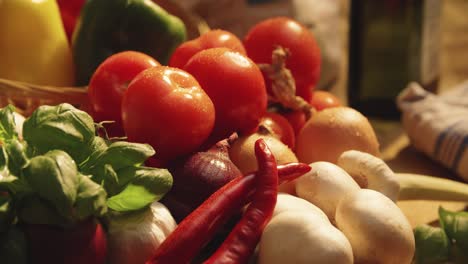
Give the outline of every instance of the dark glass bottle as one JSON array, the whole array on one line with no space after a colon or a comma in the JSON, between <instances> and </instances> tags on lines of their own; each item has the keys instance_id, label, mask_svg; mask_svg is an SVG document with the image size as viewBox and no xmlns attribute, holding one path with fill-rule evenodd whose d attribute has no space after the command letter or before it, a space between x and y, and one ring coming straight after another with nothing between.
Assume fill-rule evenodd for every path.
<instances>
[{"instance_id":1,"label":"dark glass bottle","mask_svg":"<svg viewBox=\"0 0 468 264\"><path fill-rule=\"evenodd\" d=\"M367 116L388 119L398 119L400 115L395 100L399 92L411 81L415 81L432 92L436 91L439 78L439 53L441 0L351 0L350 17L349 56L348 87L348 101L350 106L358 110Z\"/></svg>"}]
</instances>

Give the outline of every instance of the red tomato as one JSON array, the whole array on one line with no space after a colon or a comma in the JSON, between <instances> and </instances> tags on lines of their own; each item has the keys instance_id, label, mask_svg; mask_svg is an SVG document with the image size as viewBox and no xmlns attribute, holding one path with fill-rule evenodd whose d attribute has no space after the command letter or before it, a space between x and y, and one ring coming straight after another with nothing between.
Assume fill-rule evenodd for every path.
<instances>
[{"instance_id":1,"label":"red tomato","mask_svg":"<svg viewBox=\"0 0 468 264\"><path fill-rule=\"evenodd\" d=\"M303 97L306 101L310 101L313 88L318 81L320 73L320 67L321 63L319 47L311 31L296 21L292 19L284 17L276 17L262 21L251 28L244 39L244 45L248 55L254 62L271 64L271 60L272 52L278 45L288 49L290 52L290 56L286 61L286 67L290 69L296 83L296 95Z\"/></svg>"},{"instance_id":2,"label":"red tomato","mask_svg":"<svg viewBox=\"0 0 468 264\"><path fill-rule=\"evenodd\" d=\"M148 68L156 66L160 64L150 56L140 52L132 51L123 51L115 54L109 57L103 62L98 67L91 78L88 89L88 94L92 110L91 112L96 121L115 121L115 126L110 126L110 130L116 134L122 134L117 130L121 129L121 103L123 94L127 88L128 84L139 73Z\"/></svg>"},{"instance_id":3,"label":"red tomato","mask_svg":"<svg viewBox=\"0 0 468 264\"><path fill-rule=\"evenodd\" d=\"M241 40L239 39L233 34L227 31L221 30L212 30L203 34L199 37L195 39L182 43L174 52L171 56L169 63L171 67L183 68L190 58L197 53L202 50L208 49L210 48L225 47L241 53L245 55L246 53Z\"/></svg>"},{"instance_id":4,"label":"red tomato","mask_svg":"<svg viewBox=\"0 0 468 264\"><path fill-rule=\"evenodd\" d=\"M292 126L287 119L283 116L277 113L271 112L267 112L260 122L260 125L262 125L272 132L278 136L281 141L292 149L294 149L295 143L295 134Z\"/></svg>"},{"instance_id":5,"label":"red tomato","mask_svg":"<svg viewBox=\"0 0 468 264\"><path fill-rule=\"evenodd\" d=\"M338 97L331 93L326 91L322 91L318 90L319 91L314 91L310 104L318 111L320 111L326 108L341 106L342 105Z\"/></svg>"},{"instance_id":6,"label":"red tomato","mask_svg":"<svg viewBox=\"0 0 468 264\"><path fill-rule=\"evenodd\" d=\"M306 121L306 117L304 113L301 111L289 111L281 114L288 120L292 127L296 136L297 136L300 131L304 125Z\"/></svg>"},{"instance_id":7,"label":"red tomato","mask_svg":"<svg viewBox=\"0 0 468 264\"><path fill-rule=\"evenodd\" d=\"M212 136L210 142L214 142L226 138L234 132L237 132L241 134L253 132L257 127L261 118L266 113L267 99L267 95L263 78L261 71L255 63L245 56L239 53L226 48L214 48L201 51L192 57L185 66L184 69L195 77L213 102L216 110L216 118Z\"/></svg>"},{"instance_id":8,"label":"red tomato","mask_svg":"<svg viewBox=\"0 0 468 264\"><path fill-rule=\"evenodd\" d=\"M122 113L123 125L129 141L135 142L148 143L153 146L156 151L155 158L164 163L180 156L188 154L198 149L210 134L213 128L215 117L215 112L213 103L197 82L195 78L181 69L163 66L150 68L140 73L129 85L122 102Z\"/></svg>"}]
</instances>

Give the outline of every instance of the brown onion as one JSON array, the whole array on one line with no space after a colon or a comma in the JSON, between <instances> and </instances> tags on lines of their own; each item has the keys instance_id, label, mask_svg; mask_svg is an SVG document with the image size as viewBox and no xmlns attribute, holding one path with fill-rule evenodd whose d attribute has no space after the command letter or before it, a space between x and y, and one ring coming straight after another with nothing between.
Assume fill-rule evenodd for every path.
<instances>
[{"instance_id":1,"label":"brown onion","mask_svg":"<svg viewBox=\"0 0 468 264\"><path fill-rule=\"evenodd\" d=\"M236 166L245 174L253 172L257 170L257 166L254 149L254 142L260 138L264 140L273 153L275 157L277 164L280 165L292 162L297 162L298 160L293 151L289 147L274 136L267 134L263 134L259 132L242 137L237 140L232 144L232 148L228 151L231 159Z\"/></svg>"},{"instance_id":2,"label":"brown onion","mask_svg":"<svg viewBox=\"0 0 468 264\"><path fill-rule=\"evenodd\" d=\"M265 130L260 126L258 131L253 134L239 138L232 143L232 146L229 150L229 154L232 161L239 169L242 173L246 174L257 170L257 165L254 150L254 144L257 139L262 138L268 146L274 155L278 165L280 165L299 161L293 151L289 147L274 136L267 130ZM295 195L295 184L296 180L290 182L284 183L279 186L279 191Z\"/></svg>"}]
</instances>

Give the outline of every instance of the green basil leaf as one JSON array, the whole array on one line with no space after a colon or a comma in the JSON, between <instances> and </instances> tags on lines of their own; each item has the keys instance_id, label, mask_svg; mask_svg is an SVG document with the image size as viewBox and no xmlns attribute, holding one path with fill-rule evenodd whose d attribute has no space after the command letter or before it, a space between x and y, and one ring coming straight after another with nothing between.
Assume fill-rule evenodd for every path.
<instances>
[{"instance_id":1,"label":"green basil leaf","mask_svg":"<svg viewBox=\"0 0 468 264\"><path fill-rule=\"evenodd\" d=\"M118 192L117 191L119 186L119 181L117 173L115 171L111 165L107 164L106 164L103 169L102 176L103 174L104 179L103 181L105 190L111 195L113 195Z\"/></svg>"},{"instance_id":2,"label":"green basil leaf","mask_svg":"<svg viewBox=\"0 0 468 264\"><path fill-rule=\"evenodd\" d=\"M109 184L104 184L105 188L108 193L109 197L113 196L123 191L124 189L130 182L132 180L137 176L137 173L140 169L140 167L136 167L130 166L132 167L127 167L123 168L116 172L116 175L117 179L113 180L114 185L110 186ZM108 180L109 176L107 176Z\"/></svg>"},{"instance_id":3,"label":"green basil leaf","mask_svg":"<svg viewBox=\"0 0 468 264\"><path fill-rule=\"evenodd\" d=\"M107 203L106 205L107 194L103 187L93 181L88 177L80 174L80 180L78 188L78 192L76 201L75 205L75 209L77 216L79 220L83 220L93 215L99 217L104 215L107 211Z\"/></svg>"},{"instance_id":4,"label":"green basil leaf","mask_svg":"<svg viewBox=\"0 0 468 264\"><path fill-rule=\"evenodd\" d=\"M85 112L77 109L71 105L66 103L55 106L50 106L44 105L39 107L23 124L23 136L25 140L37 150L40 155L51 150L58 149L66 151L71 156L79 163L82 161L78 158L83 156L81 152L85 149L87 144L95 137L95 131L93 119Z\"/></svg>"},{"instance_id":5,"label":"green basil leaf","mask_svg":"<svg viewBox=\"0 0 468 264\"><path fill-rule=\"evenodd\" d=\"M19 195L23 195L33 192L26 182L20 180L17 176L21 176L20 170L27 162L27 158L24 152L23 144L16 139L14 139L0 147L0 192L9 192L12 196L16 197ZM14 172L16 176L12 174Z\"/></svg>"},{"instance_id":6,"label":"green basil leaf","mask_svg":"<svg viewBox=\"0 0 468 264\"><path fill-rule=\"evenodd\" d=\"M19 136L18 135L16 131L16 126L14 118L14 114L13 114L15 110L14 106L10 105L9 105L1 109L0 110L0 142L15 139Z\"/></svg>"},{"instance_id":7,"label":"green basil leaf","mask_svg":"<svg viewBox=\"0 0 468 264\"><path fill-rule=\"evenodd\" d=\"M141 165L144 161L150 157L155 154L154 149L148 144L133 143L121 141L111 143L108 147L100 156L96 158L96 162L92 166L91 170L93 174L107 164L111 165L115 171L125 167Z\"/></svg>"},{"instance_id":8,"label":"green basil leaf","mask_svg":"<svg viewBox=\"0 0 468 264\"><path fill-rule=\"evenodd\" d=\"M107 202L108 207L116 211L122 212L131 211L137 210L145 207L150 204L156 199L156 195L150 192L143 186L130 184L119 194L108 199Z\"/></svg>"},{"instance_id":9,"label":"green basil leaf","mask_svg":"<svg viewBox=\"0 0 468 264\"><path fill-rule=\"evenodd\" d=\"M82 152L88 156L85 158L81 158L84 160L83 161L79 166L80 171L87 173L90 173L90 169L96 162L99 156L101 156L105 151L108 147L106 140L104 138L97 136L95 136L89 143L87 147L87 151Z\"/></svg>"},{"instance_id":10,"label":"green basil leaf","mask_svg":"<svg viewBox=\"0 0 468 264\"><path fill-rule=\"evenodd\" d=\"M160 200L172 187L173 180L172 176L168 170L164 169L144 167L136 168L134 177L130 182L123 190L123 191L116 195L111 197L107 201L107 205L113 210L122 212L138 210L150 205L152 202Z\"/></svg>"},{"instance_id":11,"label":"green basil leaf","mask_svg":"<svg viewBox=\"0 0 468 264\"><path fill-rule=\"evenodd\" d=\"M1 146L0 147L0 183L4 177L5 178L10 175L10 173L8 167L8 155L3 145ZM1 191L1 186L0 189Z\"/></svg>"},{"instance_id":12,"label":"green basil leaf","mask_svg":"<svg viewBox=\"0 0 468 264\"><path fill-rule=\"evenodd\" d=\"M21 142L17 139L12 139L3 145L3 151L4 159L7 165L8 169L10 173L16 175L20 175L21 169L27 164L28 160L26 153L26 148L23 142Z\"/></svg>"},{"instance_id":13,"label":"green basil leaf","mask_svg":"<svg viewBox=\"0 0 468 264\"><path fill-rule=\"evenodd\" d=\"M449 261L450 251L450 241L444 230L438 227L434 227L427 225L419 225L414 230L414 234L416 245L416 251L414 259L416 264L433 264L444 263Z\"/></svg>"},{"instance_id":14,"label":"green basil leaf","mask_svg":"<svg viewBox=\"0 0 468 264\"><path fill-rule=\"evenodd\" d=\"M114 195L117 191L119 188L119 181L118 176L114 169L113 169L111 165L107 164L103 165L105 166L94 170L93 175L91 175L91 179L95 182L103 186L106 192L110 195Z\"/></svg>"},{"instance_id":15,"label":"green basil leaf","mask_svg":"<svg viewBox=\"0 0 468 264\"><path fill-rule=\"evenodd\" d=\"M5 231L9 229L14 217L11 202L11 198L5 194L0 193L0 233Z\"/></svg>"},{"instance_id":16,"label":"green basil leaf","mask_svg":"<svg viewBox=\"0 0 468 264\"><path fill-rule=\"evenodd\" d=\"M27 196L20 200L18 207L18 217L22 222L30 224L43 224L48 225L67 226L71 224L71 218L66 218L61 215L51 203L46 200L41 198L37 195L31 195Z\"/></svg>"},{"instance_id":17,"label":"green basil leaf","mask_svg":"<svg viewBox=\"0 0 468 264\"><path fill-rule=\"evenodd\" d=\"M13 175L6 173L4 173L0 172L0 192L2 191L10 193L12 196L20 198L22 196L27 195L32 193L33 191L30 187L26 182L21 180L17 177Z\"/></svg>"},{"instance_id":18,"label":"green basil leaf","mask_svg":"<svg viewBox=\"0 0 468 264\"><path fill-rule=\"evenodd\" d=\"M0 145L0 173L7 170L7 156L8 156L5 149L3 145Z\"/></svg>"},{"instance_id":19,"label":"green basil leaf","mask_svg":"<svg viewBox=\"0 0 468 264\"><path fill-rule=\"evenodd\" d=\"M27 240L25 234L17 227L13 227L6 232L0 235L0 249L1 263L6 264L25 264L29 263L28 258L28 253Z\"/></svg>"},{"instance_id":20,"label":"green basil leaf","mask_svg":"<svg viewBox=\"0 0 468 264\"><path fill-rule=\"evenodd\" d=\"M24 177L31 187L34 190L38 193L40 197L51 202L64 217L68 217L72 212L72 207L76 199L79 180L77 167L74 161L66 152L59 150L54 150L40 156L33 157L28 164L23 170Z\"/></svg>"},{"instance_id":21,"label":"green basil leaf","mask_svg":"<svg viewBox=\"0 0 468 264\"><path fill-rule=\"evenodd\" d=\"M117 172L118 178L118 182L119 184L118 189L116 192L116 193L120 193L137 175L137 173L140 169L140 167L125 167L127 168L123 168L118 171Z\"/></svg>"}]
</instances>

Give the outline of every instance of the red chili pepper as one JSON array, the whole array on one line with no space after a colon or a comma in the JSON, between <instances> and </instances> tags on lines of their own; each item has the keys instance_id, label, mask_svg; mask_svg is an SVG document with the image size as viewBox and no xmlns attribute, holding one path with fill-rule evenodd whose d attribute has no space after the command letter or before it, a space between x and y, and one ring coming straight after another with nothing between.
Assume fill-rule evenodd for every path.
<instances>
[{"instance_id":1,"label":"red chili pepper","mask_svg":"<svg viewBox=\"0 0 468 264\"><path fill-rule=\"evenodd\" d=\"M255 190L256 177L255 174L250 174L243 177L238 177L228 183L219 189L214 193L202 204L183 220L173 232L164 241L158 248L155 254L146 264L185 263L189 263L212 238L222 225L226 223L229 218L236 213L250 200ZM311 169L309 165L302 163L292 163L278 166L278 175L280 183L290 181L306 173Z\"/></svg>"},{"instance_id":2,"label":"red chili pepper","mask_svg":"<svg viewBox=\"0 0 468 264\"><path fill-rule=\"evenodd\" d=\"M222 244L210 258L204 262L204 264L225 263L246 263L253 252L260 238L265 226L271 218L274 209L276 204L278 189L278 173L276 165L276 161L273 155L264 140L260 139L255 142L255 153L258 165L258 170L256 174L256 190L252 201L243 216Z\"/></svg>"}]
</instances>

